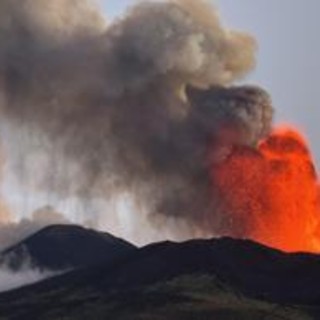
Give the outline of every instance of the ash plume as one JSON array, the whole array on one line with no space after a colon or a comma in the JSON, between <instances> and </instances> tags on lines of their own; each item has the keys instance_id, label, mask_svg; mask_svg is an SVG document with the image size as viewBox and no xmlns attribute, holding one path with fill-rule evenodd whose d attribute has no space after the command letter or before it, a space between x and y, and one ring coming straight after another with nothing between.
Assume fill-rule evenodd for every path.
<instances>
[{"instance_id":1,"label":"ash plume","mask_svg":"<svg viewBox=\"0 0 320 320\"><path fill-rule=\"evenodd\" d=\"M24 1L0 0L0 81L2 118L11 123L15 131L24 132L24 142L13 149L16 174L23 185L29 173L36 169L38 175L33 175L31 186L34 190L48 189L65 197L77 196L83 199L101 198L106 199L123 192L128 192L142 204L153 221L159 224L174 220L186 220L191 231L195 228L212 234L217 233L224 217L212 192L209 170L210 165L224 160L236 145L255 146L270 130L273 112L269 96L264 90L254 87L232 87L232 83L245 77L255 66L255 40L247 34L227 29L222 25L215 9L205 1L187 0L156 2L141 2L134 6L122 17L108 25L98 10L89 1L55 0L48 2L29 0Z\"/></svg>"}]
</instances>

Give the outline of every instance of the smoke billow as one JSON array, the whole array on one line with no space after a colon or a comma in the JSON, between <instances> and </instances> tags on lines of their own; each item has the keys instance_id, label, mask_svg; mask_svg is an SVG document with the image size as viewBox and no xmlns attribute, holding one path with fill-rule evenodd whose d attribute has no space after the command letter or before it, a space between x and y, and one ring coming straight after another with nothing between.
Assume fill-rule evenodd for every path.
<instances>
[{"instance_id":1,"label":"smoke billow","mask_svg":"<svg viewBox=\"0 0 320 320\"><path fill-rule=\"evenodd\" d=\"M219 208L219 200L212 191L211 165L225 160L236 146L253 147L270 132L273 111L269 96L264 90L254 87L232 87L232 83L243 78L255 65L255 40L247 34L227 29L222 25L215 9L205 1L193 0L176 0L157 2L142 2L134 6L122 17L108 25L100 13L89 1L53 0L49 3L39 0L0 0L0 81L2 118L11 123L15 131L25 132L23 143L17 142L18 148L13 148L15 173L21 184L27 183L26 177L33 182L28 185L35 190L48 189L67 198L75 196L84 199L107 199L120 193L129 193L142 204L154 222L186 221L190 230L196 229L211 234L217 234L225 216Z\"/></svg>"},{"instance_id":2,"label":"smoke billow","mask_svg":"<svg viewBox=\"0 0 320 320\"><path fill-rule=\"evenodd\" d=\"M3 292L18 288L26 285L35 283L50 277L57 275L58 274L51 271L44 271L37 269L32 269L27 266L22 270L13 271L8 268L0 268L0 292Z\"/></svg>"}]
</instances>

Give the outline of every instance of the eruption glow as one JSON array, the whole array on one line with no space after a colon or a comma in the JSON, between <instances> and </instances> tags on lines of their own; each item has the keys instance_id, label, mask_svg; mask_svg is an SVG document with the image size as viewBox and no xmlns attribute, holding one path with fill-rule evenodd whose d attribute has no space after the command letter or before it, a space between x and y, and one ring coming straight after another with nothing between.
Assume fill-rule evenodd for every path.
<instances>
[{"instance_id":1,"label":"eruption glow","mask_svg":"<svg viewBox=\"0 0 320 320\"><path fill-rule=\"evenodd\" d=\"M248 237L271 246L287 251L303 251L320 252L320 209L319 186L311 156L304 140L295 129L277 128L267 138L260 142L257 150L246 148L239 148L235 150L228 160L218 166L212 166L211 175L221 194L223 208L232 220L231 234Z\"/></svg>"}]
</instances>

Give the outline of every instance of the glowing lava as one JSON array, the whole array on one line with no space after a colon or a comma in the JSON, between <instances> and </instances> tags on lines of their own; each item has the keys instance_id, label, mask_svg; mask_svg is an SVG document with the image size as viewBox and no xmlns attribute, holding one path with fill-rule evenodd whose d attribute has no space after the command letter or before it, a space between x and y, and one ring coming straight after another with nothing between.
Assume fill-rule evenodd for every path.
<instances>
[{"instance_id":1,"label":"glowing lava","mask_svg":"<svg viewBox=\"0 0 320 320\"><path fill-rule=\"evenodd\" d=\"M240 237L250 238L270 246L290 252L299 251L320 252L320 214L319 187L315 170L309 150L305 141L295 129L280 128L273 131L271 135L260 143L257 150L247 147L236 148L231 156L222 164L212 166L211 173L212 180L219 190L222 210L228 215L233 233L238 232Z\"/></svg>"}]
</instances>

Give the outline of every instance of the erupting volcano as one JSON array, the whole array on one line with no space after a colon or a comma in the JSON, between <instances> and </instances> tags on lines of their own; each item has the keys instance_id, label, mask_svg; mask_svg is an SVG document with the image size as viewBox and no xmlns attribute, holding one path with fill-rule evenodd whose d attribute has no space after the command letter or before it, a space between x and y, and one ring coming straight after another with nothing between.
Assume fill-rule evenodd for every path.
<instances>
[{"instance_id":1,"label":"erupting volcano","mask_svg":"<svg viewBox=\"0 0 320 320\"><path fill-rule=\"evenodd\" d=\"M295 129L281 127L273 130L268 137L260 141L256 150L246 147L237 147L227 160L218 166L213 165L211 172L212 179L217 186L221 195L223 209L229 216L232 222L234 234L239 232L239 236L248 237L270 246L291 252L300 251L320 252L320 210L319 185L311 156L306 143L299 132Z\"/></svg>"},{"instance_id":2,"label":"erupting volcano","mask_svg":"<svg viewBox=\"0 0 320 320\"><path fill-rule=\"evenodd\" d=\"M5 144L10 182L14 181L13 187L6 189L28 191L34 199L42 199L46 193L49 205L72 203L70 207L83 210L70 213L73 221L100 227L101 219L105 222L103 227L133 241L142 234L157 233L157 237L150 237L140 243L166 238L182 240L193 238L228 236L253 239L286 251L320 251L320 230L319 187L314 165L305 141L295 129L274 129L273 116L274 110L270 95L261 87L243 85L233 86L245 77L255 68L256 42L252 35L226 28L208 0L172 0L135 3L127 13L109 23L91 1L55 0L0 0L0 111L6 137L10 137ZM134 204L122 212L115 212L108 206L124 195ZM112 229L110 220L120 226L116 231ZM133 236L125 233L132 229Z\"/></svg>"}]
</instances>

